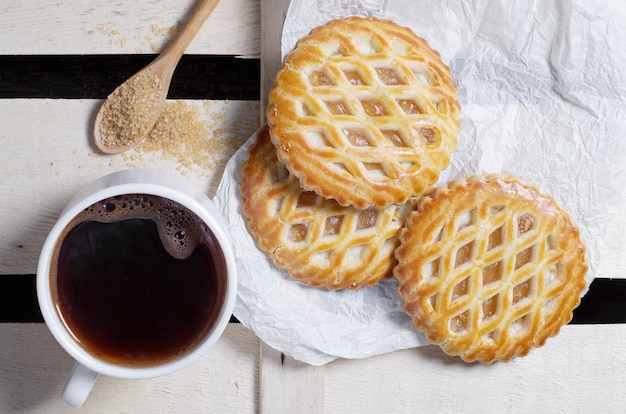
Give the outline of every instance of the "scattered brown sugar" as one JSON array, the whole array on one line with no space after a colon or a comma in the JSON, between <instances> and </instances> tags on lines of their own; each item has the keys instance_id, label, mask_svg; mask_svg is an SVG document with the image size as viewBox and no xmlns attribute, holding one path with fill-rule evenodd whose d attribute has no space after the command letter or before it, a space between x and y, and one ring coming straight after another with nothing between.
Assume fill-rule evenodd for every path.
<instances>
[{"instance_id":1,"label":"scattered brown sugar","mask_svg":"<svg viewBox=\"0 0 626 414\"><path fill-rule=\"evenodd\" d=\"M175 26L167 27L161 27L156 24L152 24L151 29L153 33L159 36L171 35L175 35L179 32L179 28Z\"/></svg>"},{"instance_id":2,"label":"scattered brown sugar","mask_svg":"<svg viewBox=\"0 0 626 414\"><path fill-rule=\"evenodd\" d=\"M209 169L215 168L211 155L219 152L218 143L211 136L211 132L208 125L201 120L201 112L198 106L189 104L184 101L168 101L160 117L155 126L145 139L134 150L141 152L163 151L162 158L176 161L186 168L190 168L194 165Z\"/></svg>"},{"instance_id":3,"label":"scattered brown sugar","mask_svg":"<svg viewBox=\"0 0 626 414\"><path fill-rule=\"evenodd\" d=\"M227 162L241 145L245 142L258 127L259 102L225 101L216 101L206 100L200 101L168 100L156 125L144 140L132 150L121 154L126 165L131 168L144 167L157 160L170 162L176 165L177 171L184 176L191 174L200 177L209 179L210 192L216 188Z\"/></svg>"},{"instance_id":4,"label":"scattered brown sugar","mask_svg":"<svg viewBox=\"0 0 626 414\"><path fill-rule=\"evenodd\" d=\"M137 138L148 132L154 111L159 105L158 96L162 86L159 78L144 73L124 83L109 95L102 106L101 113L100 133L102 141L105 145L114 147L131 145Z\"/></svg>"}]
</instances>

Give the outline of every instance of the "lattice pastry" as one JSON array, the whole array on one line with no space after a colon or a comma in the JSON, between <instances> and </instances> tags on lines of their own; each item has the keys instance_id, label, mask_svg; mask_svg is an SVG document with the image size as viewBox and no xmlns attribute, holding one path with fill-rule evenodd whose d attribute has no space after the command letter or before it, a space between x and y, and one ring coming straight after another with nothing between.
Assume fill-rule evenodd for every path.
<instances>
[{"instance_id":1,"label":"lattice pastry","mask_svg":"<svg viewBox=\"0 0 626 414\"><path fill-rule=\"evenodd\" d=\"M584 246L579 237L579 231L572 223L568 215L552 197L543 195L535 188L510 175L490 175L482 177L474 176L452 182L446 187L438 188L419 202L417 210L412 212L400 234L401 245L395 252L400 264L393 271L399 281L398 290L404 301L404 309L412 317L415 327L424 333L430 342L441 346L446 353L459 356L467 362L477 360L484 363L526 355L532 347L543 346L547 338L556 335L562 326L571 320L573 309L579 304L587 269Z\"/></svg>"},{"instance_id":2,"label":"lattice pastry","mask_svg":"<svg viewBox=\"0 0 626 414\"><path fill-rule=\"evenodd\" d=\"M293 278L312 286L322 286L331 289L353 289L377 283L380 279L392 276L392 270L396 262L393 252L399 243L397 235L404 222L404 213L412 209L394 205L382 210L375 209L357 210L351 207L342 207L333 200L328 200L301 188L298 181L277 158L276 151L269 138L268 130L265 126L258 132L254 143L248 150L248 159L242 169L243 180L241 188L244 215L248 218L248 228L256 236L260 248L268 254L277 266L286 269Z\"/></svg>"},{"instance_id":3,"label":"lattice pastry","mask_svg":"<svg viewBox=\"0 0 626 414\"><path fill-rule=\"evenodd\" d=\"M449 165L451 155L457 146L457 135L460 129L460 106L457 99L457 88L452 78L450 69L443 63L439 54L408 28L374 18L351 17L343 20L336 20L317 28L299 41L295 49L286 58L284 66L276 76L274 87L270 93L267 115L272 140L278 149L278 157L300 181L302 186L327 198L332 198L342 205L352 205L360 209L372 206L383 208L392 203L402 203L412 196L424 194L431 190L441 171Z\"/></svg>"}]
</instances>

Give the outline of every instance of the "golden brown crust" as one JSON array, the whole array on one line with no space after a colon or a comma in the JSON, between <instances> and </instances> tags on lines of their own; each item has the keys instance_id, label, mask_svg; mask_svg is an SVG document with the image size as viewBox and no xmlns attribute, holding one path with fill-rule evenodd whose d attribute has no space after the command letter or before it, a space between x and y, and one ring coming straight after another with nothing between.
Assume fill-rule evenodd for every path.
<instances>
[{"instance_id":1,"label":"golden brown crust","mask_svg":"<svg viewBox=\"0 0 626 414\"><path fill-rule=\"evenodd\" d=\"M508 174L504 175L472 176L452 182L420 200L417 210L411 213L400 235L401 244L395 252L399 263L393 271L399 281L398 292L404 301L404 309L412 317L415 327L424 333L430 342L441 346L446 353L460 356L463 360L487 363L525 355L534 347L542 346L548 338L557 334L562 326L571 320L573 309L579 304L581 293L585 287L584 277L588 267L585 257L585 248L579 237L579 231L572 223L568 215L551 197L540 194L539 190Z\"/></svg>"},{"instance_id":2,"label":"golden brown crust","mask_svg":"<svg viewBox=\"0 0 626 414\"><path fill-rule=\"evenodd\" d=\"M272 140L278 149L278 157L299 180L302 186L327 198L332 198L342 205L352 205L360 209L372 206L383 208L392 203L403 203L412 196L426 194L438 179L440 172L448 166L451 154L457 148L457 135L460 129L460 108L457 98L457 89L449 69L441 60L439 53L430 48L425 40L417 36L409 29L391 22L370 18L353 17L335 21L317 28L298 42L296 49L287 56L284 67L277 75L274 87L270 94L267 115Z\"/></svg>"},{"instance_id":3,"label":"golden brown crust","mask_svg":"<svg viewBox=\"0 0 626 414\"><path fill-rule=\"evenodd\" d=\"M375 284L380 280L392 276L392 270L395 263L394 251L398 244L397 234L404 222L404 212L412 210L403 206L391 206L383 210L374 209L362 210L340 206L332 200L325 199L312 192L303 190L297 181L277 159L276 150L269 138L268 128L264 127L257 133L255 142L248 150L248 160L242 168L243 179L241 189L244 215L248 218L248 228L256 237L260 248L267 253L277 266L285 269L292 277L309 285L331 289L354 289Z\"/></svg>"}]
</instances>

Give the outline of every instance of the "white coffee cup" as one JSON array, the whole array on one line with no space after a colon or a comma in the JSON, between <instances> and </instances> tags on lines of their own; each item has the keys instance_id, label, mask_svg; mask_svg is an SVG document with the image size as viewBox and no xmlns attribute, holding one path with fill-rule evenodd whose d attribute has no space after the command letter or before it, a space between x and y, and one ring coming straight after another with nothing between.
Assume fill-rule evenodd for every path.
<instances>
[{"instance_id":1,"label":"white coffee cup","mask_svg":"<svg viewBox=\"0 0 626 414\"><path fill-rule=\"evenodd\" d=\"M231 240L227 235L220 214L208 197L191 183L175 175L154 170L133 169L116 172L101 178L87 186L70 200L46 239L40 255L37 273L37 292L39 304L45 321L54 337L76 362L72 373L65 387L62 398L67 405L79 408L87 398L99 375L130 379L150 378L171 373L188 365L205 353L219 338L229 322L235 302L237 284L236 269ZM58 309L50 282L51 268L57 244L65 232L66 228L79 213L95 203L108 198L127 194L144 194L169 199L183 206L201 219L212 233L223 256L226 279L226 286L222 293L223 299L221 308L208 331L191 349L179 357L149 366L134 366L126 364L116 364L98 357L79 342L69 329Z\"/></svg>"}]
</instances>

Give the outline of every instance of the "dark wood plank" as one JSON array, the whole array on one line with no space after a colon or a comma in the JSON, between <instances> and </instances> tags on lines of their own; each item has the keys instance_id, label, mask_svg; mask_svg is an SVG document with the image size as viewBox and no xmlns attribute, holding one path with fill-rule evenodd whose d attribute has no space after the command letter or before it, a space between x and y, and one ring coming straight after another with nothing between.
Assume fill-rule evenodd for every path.
<instances>
[{"instance_id":1,"label":"dark wood plank","mask_svg":"<svg viewBox=\"0 0 626 414\"><path fill-rule=\"evenodd\" d=\"M103 99L121 83L153 60L157 55L0 55L0 98L53 98L76 99ZM168 98L173 99L260 100L260 59L244 59L233 56L195 55L184 55L175 71Z\"/></svg>"},{"instance_id":2,"label":"dark wood plank","mask_svg":"<svg viewBox=\"0 0 626 414\"><path fill-rule=\"evenodd\" d=\"M0 275L0 323L27 322L44 322L37 301L35 275Z\"/></svg>"},{"instance_id":3,"label":"dark wood plank","mask_svg":"<svg viewBox=\"0 0 626 414\"><path fill-rule=\"evenodd\" d=\"M588 292L583 298L579 307L575 309L572 324L595 324L618 323L626 323L626 279L597 278L593 281Z\"/></svg>"},{"instance_id":4,"label":"dark wood plank","mask_svg":"<svg viewBox=\"0 0 626 414\"><path fill-rule=\"evenodd\" d=\"M575 310L571 324L593 324L626 323L626 279L596 279L592 284L589 291L583 299L580 306ZM25 275L0 275L0 323L41 323L43 319L37 301L35 283L35 275L29 274ZM231 322L238 323L237 319L233 315Z\"/></svg>"}]
</instances>

